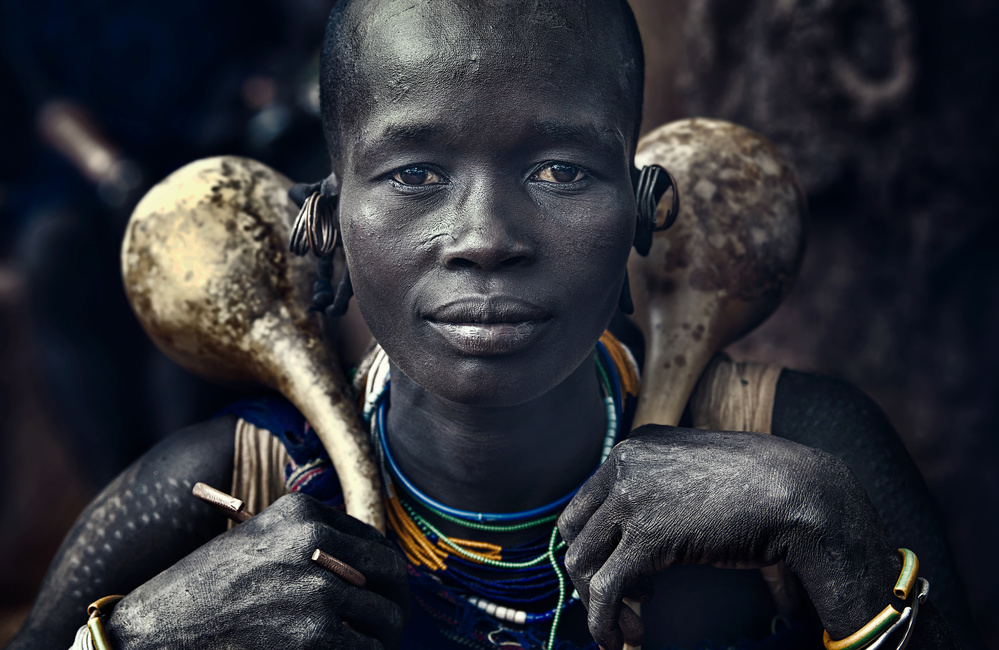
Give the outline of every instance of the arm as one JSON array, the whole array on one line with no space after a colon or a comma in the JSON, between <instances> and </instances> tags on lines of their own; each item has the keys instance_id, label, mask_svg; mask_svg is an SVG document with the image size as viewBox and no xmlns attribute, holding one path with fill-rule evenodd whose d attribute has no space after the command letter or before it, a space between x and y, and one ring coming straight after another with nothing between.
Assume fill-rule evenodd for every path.
<instances>
[{"instance_id":1,"label":"arm","mask_svg":"<svg viewBox=\"0 0 999 650\"><path fill-rule=\"evenodd\" d=\"M898 544L914 551L920 559L920 574L931 582L929 602L920 612L910 648L919 648L919 638L946 634L941 628L941 613L968 649L983 647L969 616L945 537L935 517L929 493L918 471L891 425L879 407L863 392L845 383L824 377L785 370L778 383L773 415L773 434L813 448L824 450L844 461L862 485L892 537Z\"/></svg>"},{"instance_id":2,"label":"arm","mask_svg":"<svg viewBox=\"0 0 999 650\"><path fill-rule=\"evenodd\" d=\"M86 606L101 596L128 593L226 529L226 521L217 512L191 495L194 482L201 481L227 489L231 482L234 445L235 418L223 417L181 430L151 449L103 490L77 519L53 560L31 613L21 630L9 646L10 650L69 647L77 629L86 622Z\"/></svg>"},{"instance_id":3,"label":"arm","mask_svg":"<svg viewBox=\"0 0 999 650\"><path fill-rule=\"evenodd\" d=\"M154 448L103 491L80 517L59 551L26 626L9 647L13 650L67 648L86 617L85 606L102 595L125 594L105 624L113 649L255 647L391 649L399 645L408 605L406 560L377 530L302 494L286 495L250 520L225 533L225 518L190 494L196 480L226 487L231 481L234 419L229 417L186 429ZM368 582L362 589L310 560L317 547L359 570Z\"/></svg>"},{"instance_id":4,"label":"arm","mask_svg":"<svg viewBox=\"0 0 999 650\"><path fill-rule=\"evenodd\" d=\"M896 495L899 507L925 511L925 487L914 484L891 485L886 475L917 476L897 440L880 457L863 442L856 452L859 459L872 459L881 473L872 488L865 488L831 442L850 435L842 418L822 419L811 395L800 395L795 402L784 391L782 408L801 407L800 430L824 430L827 450L801 443L823 444L821 440L789 441L778 436L733 432L716 432L657 426L642 427L615 448L609 459L581 489L558 521L569 546L565 564L588 610L591 633L606 648L620 648L623 630L618 626L621 596L645 577L672 566L701 564L743 568L761 567L782 560L801 580L824 625L834 639L844 638L863 626L889 603L901 611L905 604L890 595L901 566L896 546L915 546L916 553L928 552L923 564L938 560L932 549L919 546L927 537L895 540L866 491L873 489L914 493ZM940 614L932 606L921 609L911 648L954 648L959 646ZM869 409L859 409L855 437L862 421L873 427L877 420ZM849 412L844 402L831 399L830 413ZM947 566L945 553L939 567Z\"/></svg>"}]
</instances>

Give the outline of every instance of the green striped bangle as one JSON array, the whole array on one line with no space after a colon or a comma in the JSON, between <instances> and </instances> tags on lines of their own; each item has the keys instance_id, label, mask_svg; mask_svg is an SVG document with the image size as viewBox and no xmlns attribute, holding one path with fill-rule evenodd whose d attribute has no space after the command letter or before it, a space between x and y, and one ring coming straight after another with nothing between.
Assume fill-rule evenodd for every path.
<instances>
[{"instance_id":1,"label":"green striped bangle","mask_svg":"<svg viewBox=\"0 0 999 650\"><path fill-rule=\"evenodd\" d=\"M889 604L876 616L858 631L843 639L837 641L832 639L826 630L823 634L823 640L826 650L860 650L877 640L880 636L890 634L893 625L898 621L902 614ZM898 578L893 588L893 594L900 599L907 600L914 584L917 580L919 564L916 555L909 549L899 548L898 552L902 555L903 565Z\"/></svg>"},{"instance_id":2,"label":"green striped bangle","mask_svg":"<svg viewBox=\"0 0 999 650\"><path fill-rule=\"evenodd\" d=\"M910 592L918 576L919 563L915 553L908 549L904 548L897 549L903 558L903 565L898 579L893 589L894 595L903 600L907 600Z\"/></svg>"}]
</instances>

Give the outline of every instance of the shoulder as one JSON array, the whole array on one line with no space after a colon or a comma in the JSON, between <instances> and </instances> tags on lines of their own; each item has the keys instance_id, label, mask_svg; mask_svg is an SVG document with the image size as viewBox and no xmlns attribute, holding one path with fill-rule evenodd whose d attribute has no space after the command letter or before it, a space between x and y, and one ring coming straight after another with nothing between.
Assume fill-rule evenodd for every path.
<instances>
[{"instance_id":1,"label":"shoulder","mask_svg":"<svg viewBox=\"0 0 999 650\"><path fill-rule=\"evenodd\" d=\"M776 435L813 447L821 448L841 456L860 449L874 451L873 447L883 447L882 451L907 455L902 444L881 408L865 393L849 383L828 377L785 369L781 372L776 389L773 407L772 432Z\"/></svg>"},{"instance_id":2,"label":"shoulder","mask_svg":"<svg viewBox=\"0 0 999 650\"><path fill-rule=\"evenodd\" d=\"M827 452L843 460L860 480L876 502L889 477L893 483L906 486L904 491L924 502L929 502L929 496L921 477L907 450L886 415L874 400L861 390L846 382L828 377L784 369L778 379L773 407L772 434L800 444Z\"/></svg>"},{"instance_id":3,"label":"shoulder","mask_svg":"<svg viewBox=\"0 0 999 650\"><path fill-rule=\"evenodd\" d=\"M54 647L70 638L80 625L79 614L81 605L109 593L127 593L225 530L225 518L190 494L194 483L201 481L225 490L231 481L236 417L226 416L190 426L176 432L149 450L102 490L82 513L68 533L50 567L33 610L12 647Z\"/></svg>"},{"instance_id":4,"label":"shoulder","mask_svg":"<svg viewBox=\"0 0 999 650\"><path fill-rule=\"evenodd\" d=\"M92 529L116 531L117 553L133 560L146 555L154 549L171 563L225 529L225 519L191 495L194 484L202 482L227 491L232 480L235 418L228 416L203 422L178 430L152 448L125 470L94 499L77 521L66 541L78 536L83 542L90 538ZM120 570L121 575L142 575L142 568ZM157 571L169 565L161 564Z\"/></svg>"},{"instance_id":5,"label":"shoulder","mask_svg":"<svg viewBox=\"0 0 999 650\"><path fill-rule=\"evenodd\" d=\"M136 469L141 473L151 471L169 476L193 476L203 472L219 479L220 468L224 468L224 473L231 476L234 447L234 437L237 418L232 414L188 426L175 432L150 449L138 462Z\"/></svg>"},{"instance_id":6,"label":"shoulder","mask_svg":"<svg viewBox=\"0 0 999 650\"><path fill-rule=\"evenodd\" d=\"M787 369L783 369L778 380L775 404L775 415L780 414L784 420L784 424L792 425L805 424L809 421L826 421L830 416L848 422L858 419L866 420L875 419L886 421L883 413L876 403L863 391L847 382L826 376Z\"/></svg>"},{"instance_id":7,"label":"shoulder","mask_svg":"<svg viewBox=\"0 0 999 650\"><path fill-rule=\"evenodd\" d=\"M784 369L778 381L773 407L772 434L831 453L845 462L871 493L888 477L905 485L923 500L930 501L921 477L908 452L885 413L871 397L853 385L838 379Z\"/></svg>"},{"instance_id":8,"label":"shoulder","mask_svg":"<svg viewBox=\"0 0 999 650\"><path fill-rule=\"evenodd\" d=\"M194 484L200 482L228 491L233 475L234 444L236 420L235 416L225 416L186 427L175 432L151 448L101 491L83 514L84 518L110 518L117 510L124 508L137 512L144 509L156 521L155 511L164 516L175 505L197 503L190 494Z\"/></svg>"}]
</instances>

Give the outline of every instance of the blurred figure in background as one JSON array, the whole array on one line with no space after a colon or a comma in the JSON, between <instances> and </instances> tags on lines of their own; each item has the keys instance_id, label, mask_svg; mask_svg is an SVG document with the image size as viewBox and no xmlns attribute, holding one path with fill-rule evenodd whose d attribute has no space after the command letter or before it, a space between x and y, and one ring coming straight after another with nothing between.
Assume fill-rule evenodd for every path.
<instances>
[{"instance_id":1,"label":"blurred figure in background","mask_svg":"<svg viewBox=\"0 0 999 650\"><path fill-rule=\"evenodd\" d=\"M166 433L209 416L233 398L233 393L204 382L175 366L149 342L127 307L120 280L119 249L128 215L146 190L180 165L201 157L222 154L246 155L261 160L295 178L319 178L329 171L318 119L317 49L332 0L221 0L209 3L181 0L166 5L130 0L3 0L0 9L1 156L0 163L0 359L4 379L0 399L3 491L0 495L0 556L19 559L0 566L0 645L8 638L66 527L90 496Z\"/></svg>"},{"instance_id":2,"label":"blurred figure in background","mask_svg":"<svg viewBox=\"0 0 999 650\"><path fill-rule=\"evenodd\" d=\"M3 5L4 53L22 99L21 110L35 123L38 140L24 141L7 200L7 236L13 237L33 332L39 340L37 366L54 398L58 423L94 485L102 485L163 434L209 413L220 405L219 392L186 374L153 349L131 317L120 288L118 251L127 216L146 189L177 167L193 159L225 152L251 156L299 177L321 177L326 164L321 142L314 137L316 103L312 44L316 41L329 2L178 2L168 8L141 2L91 0L80 2L6 0Z\"/></svg>"}]
</instances>

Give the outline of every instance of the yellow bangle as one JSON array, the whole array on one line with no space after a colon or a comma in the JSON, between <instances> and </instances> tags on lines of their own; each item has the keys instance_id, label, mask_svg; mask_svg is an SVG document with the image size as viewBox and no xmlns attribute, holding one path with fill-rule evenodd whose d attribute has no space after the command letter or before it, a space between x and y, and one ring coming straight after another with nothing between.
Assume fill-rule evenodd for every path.
<instances>
[{"instance_id":1,"label":"yellow bangle","mask_svg":"<svg viewBox=\"0 0 999 650\"><path fill-rule=\"evenodd\" d=\"M88 606L87 611L89 616L87 626L96 650L112 650L102 623L102 617L109 614L113 608L124 596L121 595L105 596L95 601Z\"/></svg>"},{"instance_id":2,"label":"yellow bangle","mask_svg":"<svg viewBox=\"0 0 999 650\"><path fill-rule=\"evenodd\" d=\"M827 650L857 650L871 643L886 630L892 626L901 615L892 605L889 605L858 631L841 640L835 642L825 630L823 634L823 642Z\"/></svg>"},{"instance_id":3,"label":"yellow bangle","mask_svg":"<svg viewBox=\"0 0 999 650\"><path fill-rule=\"evenodd\" d=\"M875 641L878 637L887 633L902 615L891 605L889 605L860 629L846 638L839 640L833 640L826 630L823 634L823 642L826 650L860 650ZM911 550L900 548L899 552L903 558L903 565L899 576L893 588L893 594L903 600L907 599L918 575L918 558Z\"/></svg>"}]
</instances>

